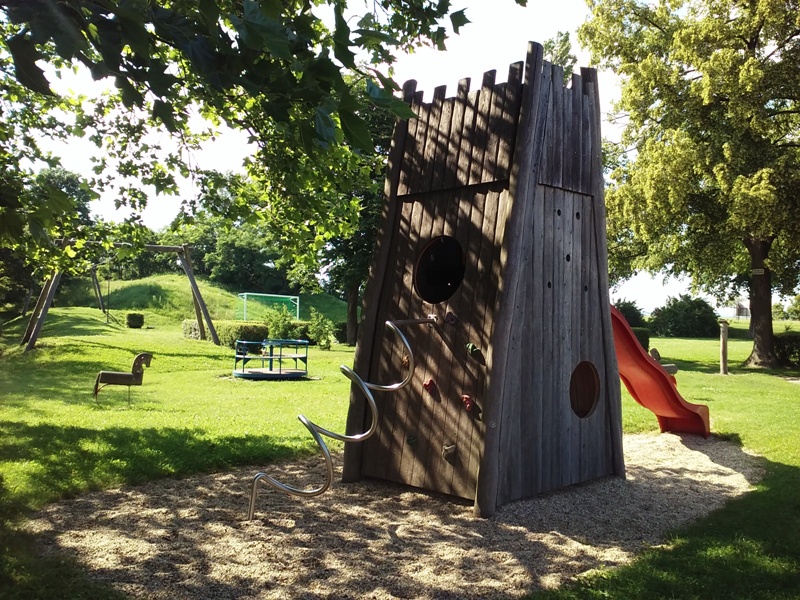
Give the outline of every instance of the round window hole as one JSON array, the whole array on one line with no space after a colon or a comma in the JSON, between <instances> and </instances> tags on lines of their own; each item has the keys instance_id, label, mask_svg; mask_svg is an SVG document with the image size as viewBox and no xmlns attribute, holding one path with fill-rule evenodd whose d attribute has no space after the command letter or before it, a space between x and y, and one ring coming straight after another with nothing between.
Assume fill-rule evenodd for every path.
<instances>
[{"instance_id":1,"label":"round window hole","mask_svg":"<svg viewBox=\"0 0 800 600\"><path fill-rule=\"evenodd\" d=\"M442 236L434 239L427 244L418 256L414 271L413 284L418 295L427 302L434 304L442 302L448 299L456 292L463 280L465 269L465 259L461 245L454 237Z\"/></svg>"},{"instance_id":2,"label":"round window hole","mask_svg":"<svg viewBox=\"0 0 800 600\"><path fill-rule=\"evenodd\" d=\"M580 418L586 418L593 412L597 404L599 398L600 384L599 376L596 367L590 361L582 361L576 367L572 373L570 381L570 401L571 407L575 414Z\"/></svg>"}]
</instances>

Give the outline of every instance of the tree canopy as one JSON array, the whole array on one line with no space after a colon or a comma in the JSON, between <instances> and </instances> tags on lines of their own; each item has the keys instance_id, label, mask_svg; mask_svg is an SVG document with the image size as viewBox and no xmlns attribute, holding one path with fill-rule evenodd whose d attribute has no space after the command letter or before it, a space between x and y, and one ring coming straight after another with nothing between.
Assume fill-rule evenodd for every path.
<instances>
[{"instance_id":1,"label":"tree canopy","mask_svg":"<svg viewBox=\"0 0 800 600\"><path fill-rule=\"evenodd\" d=\"M616 109L627 122L621 143L631 152L627 160L617 160L607 198L611 249L622 248L622 263L628 262L628 268L690 275L695 285L718 296L735 294L740 286L749 290L755 340L750 364L770 364L775 361L772 349L771 295L773 287L786 294L794 291L800 272L800 75L800 4L795 0L588 0L593 16L579 31L579 38L600 66L610 68L622 78L622 96Z\"/></svg>"},{"instance_id":2,"label":"tree canopy","mask_svg":"<svg viewBox=\"0 0 800 600\"><path fill-rule=\"evenodd\" d=\"M54 160L36 147L36 131L59 137L85 136L98 145L93 186L99 189L113 181L126 181L118 190L118 203L141 209L147 202L151 187L158 193L177 193L176 176L189 174L193 167L187 153L212 132L196 126L198 113L213 125L221 123L248 132L257 149L246 166L272 197L287 198L286 217L299 225L314 220L317 232L329 227L331 236L343 232L337 224L352 221L355 205L326 193L334 177L313 182L308 173L337 173L342 181L353 175L351 154L372 150L371 133L361 116L366 106L375 106L408 119L414 114L394 93L398 88L391 78L395 55L425 44L444 49L448 25L456 34L468 21L464 10L453 9L450 0L383 0L365 3L325 0L0 0L0 110L6 121L0 143L3 166L0 209L3 240L12 240L50 226L50 214L65 210L55 197L37 205L21 205L19 201L29 170L18 158ZM87 70L95 80L113 80L115 88L99 99L58 97L53 81L73 70ZM148 134L159 127L169 131L178 148L163 155Z\"/></svg>"}]
</instances>

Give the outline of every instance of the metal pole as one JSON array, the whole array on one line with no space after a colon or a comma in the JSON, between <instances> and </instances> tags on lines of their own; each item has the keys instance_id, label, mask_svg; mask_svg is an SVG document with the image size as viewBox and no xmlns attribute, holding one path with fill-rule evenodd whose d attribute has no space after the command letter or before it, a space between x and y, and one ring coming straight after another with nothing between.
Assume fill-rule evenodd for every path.
<instances>
[{"instance_id":1,"label":"metal pole","mask_svg":"<svg viewBox=\"0 0 800 600\"><path fill-rule=\"evenodd\" d=\"M728 375L728 351L727 347L728 337L728 331L729 325L728 321L722 319L719 321L720 327L720 375Z\"/></svg>"}]
</instances>

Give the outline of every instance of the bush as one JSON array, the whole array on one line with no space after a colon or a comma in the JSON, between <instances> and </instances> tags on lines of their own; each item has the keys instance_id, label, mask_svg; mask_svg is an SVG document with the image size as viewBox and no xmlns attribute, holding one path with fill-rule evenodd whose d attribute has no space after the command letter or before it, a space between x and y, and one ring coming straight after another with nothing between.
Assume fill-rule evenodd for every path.
<instances>
[{"instance_id":1,"label":"bush","mask_svg":"<svg viewBox=\"0 0 800 600\"><path fill-rule=\"evenodd\" d=\"M334 330L334 323L312 307L310 311L311 315L311 319L309 328L309 332L316 341L318 346L324 350L330 350L332 343L332 338Z\"/></svg>"},{"instance_id":2,"label":"bush","mask_svg":"<svg viewBox=\"0 0 800 600\"><path fill-rule=\"evenodd\" d=\"M127 313L126 318L126 323L128 328L133 328L138 329L143 327L144 323L144 314L140 313Z\"/></svg>"},{"instance_id":3,"label":"bush","mask_svg":"<svg viewBox=\"0 0 800 600\"><path fill-rule=\"evenodd\" d=\"M295 337L295 333L293 325L293 317L286 308L282 306L278 309L268 309L265 313L264 319L271 333L269 337L276 339L289 339Z\"/></svg>"},{"instance_id":4,"label":"bush","mask_svg":"<svg viewBox=\"0 0 800 600\"><path fill-rule=\"evenodd\" d=\"M632 331L643 348L648 352L650 348L650 339L651 335L650 330L646 327L631 327Z\"/></svg>"},{"instance_id":5,"label":"bush","mask_svg":"<svg viewBox=\"0 0 800 600\"><path fill-rule=\"evenodd\" d=\"M334 325L333 335L337 342L343 344L347 343L347 322L335 322Z\"/></svg>"},{"instance_id":6,"label":"bush","mask_svg":"<svg viewBox=\"0 0 800 600\"><path fill-rule=\"evenodd\" d=\"M789 367L800 367L800 332L794 331L785 331L774 336L774 349L777 358L782 365Z\"/></svg>"},{"instance_id":7,"label":"bush","mask_svg":"<svg viewBox=\"0 0 800 600\"><path fill-rule=\"evenodd\" d=\"M648 326L654 335L662 337L678 337L709 338L719 336L718 317L711 306L704 300L700 298L692 298L685 294L677 298L672 297L668 299L666 305L654 310Z\"/></svg>"},{"instance_id":8,"label":"bush","mask_svg":"<svg viewBox=\"0 0 800 600\"><path fill-rule=\"evenodd\" d=\"M614 305L625 318L631 328L642 328L647 326L644 318L644 314L635 302L624 299L620 299L615 302Z\"/></svg>"}]
</instances>

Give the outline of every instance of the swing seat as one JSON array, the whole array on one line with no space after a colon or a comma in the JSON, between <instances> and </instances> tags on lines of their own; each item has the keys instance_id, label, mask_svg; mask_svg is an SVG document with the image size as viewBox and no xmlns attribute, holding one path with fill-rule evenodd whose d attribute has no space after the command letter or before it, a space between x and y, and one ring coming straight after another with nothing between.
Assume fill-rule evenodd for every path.
<instances>
[{"instance_id":1,"label":"swing seat","mask_svg":"<svg viewBox=\"0 0 800 600\"><path fill-rule=\"evenodd\" d=\"M107 385L124 385L128 386L128 401L130 405L130 386L137 385L142 385L144 366L150 366L152 358L152 353L140 353L134 359L131 372L100 371L97 376L94 387L94 397L96 402L100 390Z\"/></svg>"}]
</instances>

